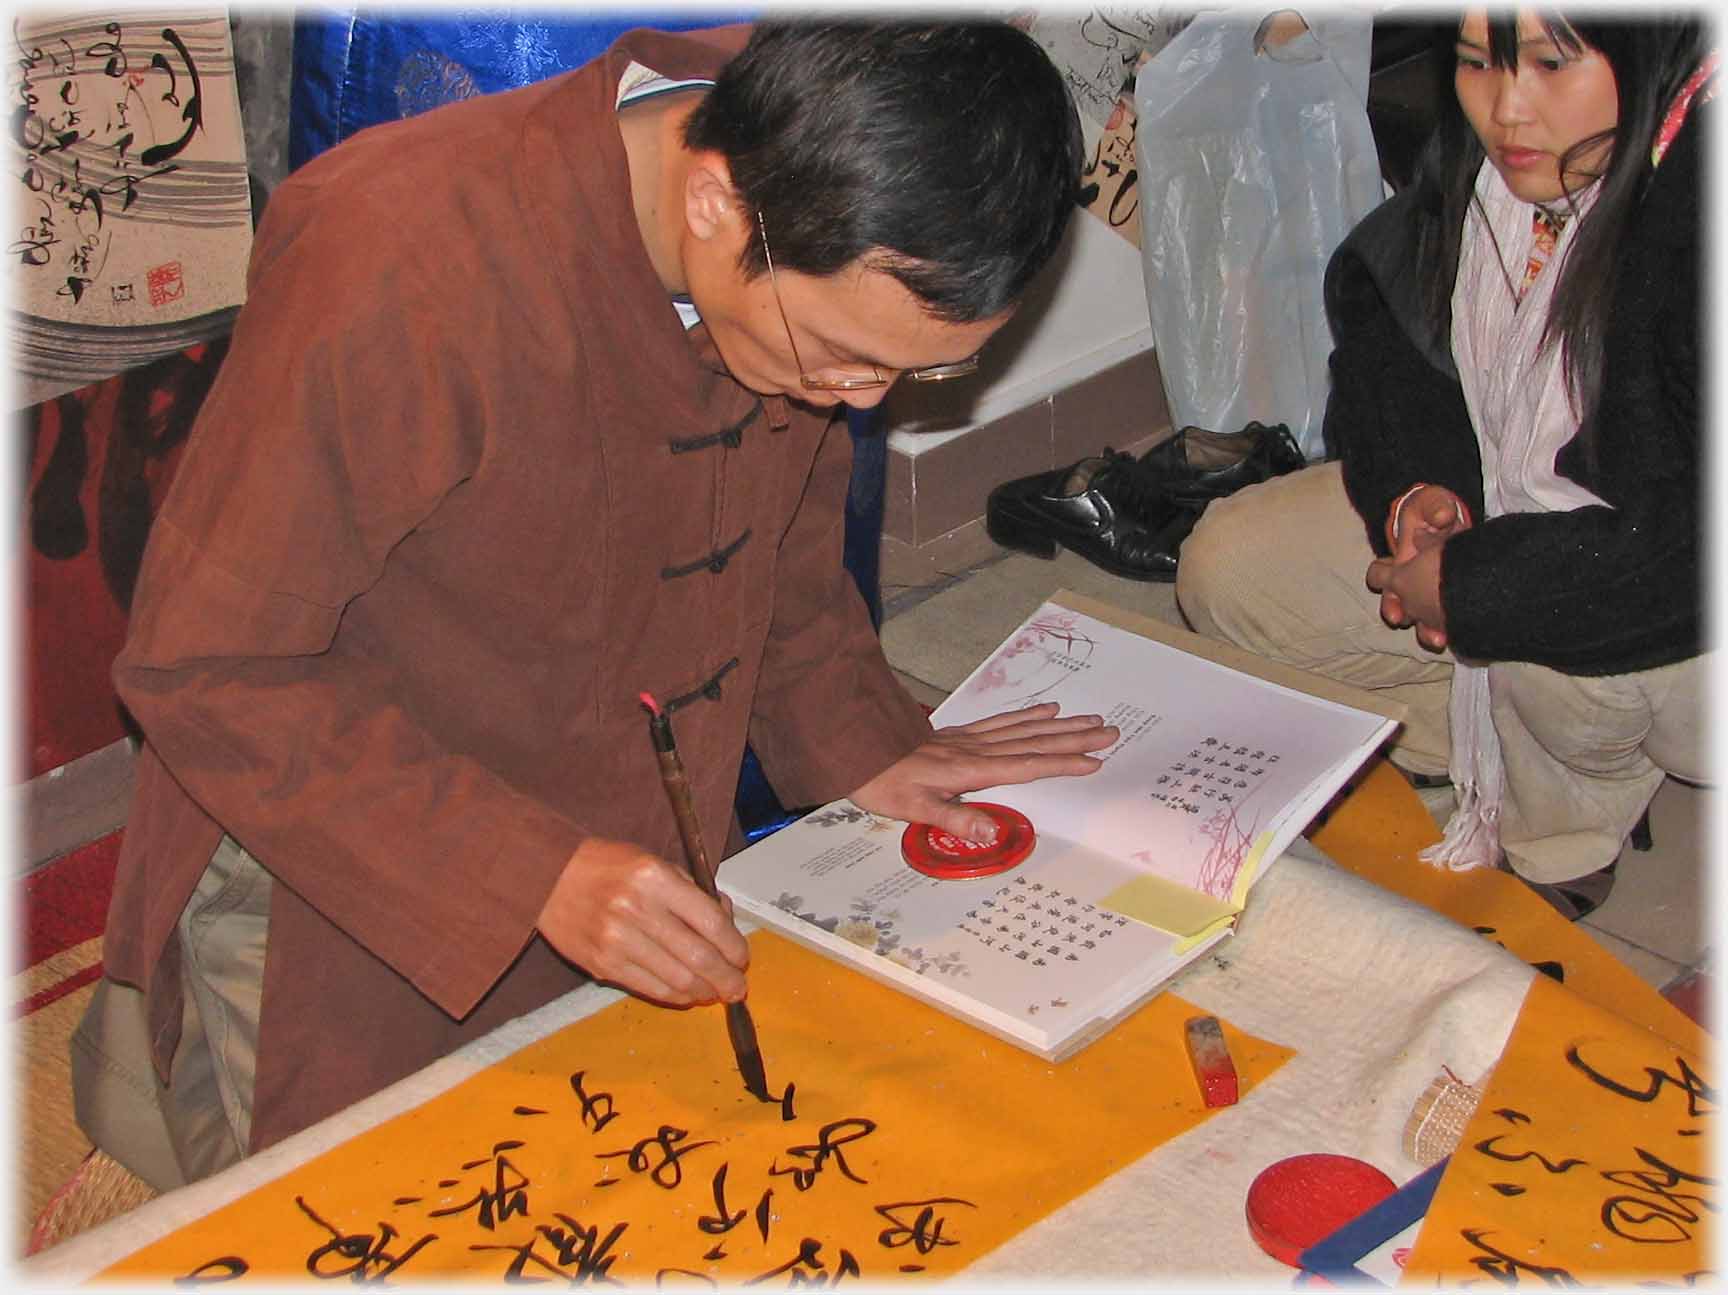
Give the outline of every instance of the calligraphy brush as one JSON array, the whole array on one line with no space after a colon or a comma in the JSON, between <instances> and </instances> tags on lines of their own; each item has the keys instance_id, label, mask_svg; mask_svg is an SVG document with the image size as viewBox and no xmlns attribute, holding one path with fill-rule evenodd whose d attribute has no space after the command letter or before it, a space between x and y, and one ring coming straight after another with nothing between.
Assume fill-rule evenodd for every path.
<instances>
[{"instance_id":1,"label":"calligraphy brush","mask_svg":"<svg viewBox=\"0 0 1728 1295\"><path fill-rule=\"evenodd\" d=\"M684 767L675 742L669 718L646 691L639 696L650 715L650 733L661 770L662 779L676 819L691 874L704 893L718 902L720 897L713 870L704 845ZM760 1100L769 1101L764 1067L753 1021L744 1001L725 1003L728 1036L747 1091Z\"/></svg>"}]
</instances>

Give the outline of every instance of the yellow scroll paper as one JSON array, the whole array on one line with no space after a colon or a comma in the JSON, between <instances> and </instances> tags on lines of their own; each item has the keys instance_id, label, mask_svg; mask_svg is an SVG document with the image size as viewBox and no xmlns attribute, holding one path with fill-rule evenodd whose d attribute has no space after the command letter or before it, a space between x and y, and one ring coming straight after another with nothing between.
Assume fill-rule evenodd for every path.
<instances>
[{"instance_id":1,"label":"yellow scroll paper","mask_svg":"<svg viewBox=\"0 0 1728 1295\"><path fill-rule=\"evenodd\" d=\"M1440 912L1497 943L1585 999L1699 1052L1704 1049L1704 1036L1697 1026L1577 925L1566 920L1513 875L1488 869L1455 872L1420 861L1417 851L1440 838L1440 831L1406 780L1382 759L1338 805L1311 838L1314 844L1342 866L1383 887Z\"/></svg>"},{"instance_id":2,"label":"yellow scroll paper","mask_svg":"<svg viewBox=\"0 0 1728 1295\"><path fill-rule=\"evenodd\" d=\"M1712 1285L1710 1244L1722 1204L1710 1143L1719 1109L1711 1067L1699 1055L1582 1000L1550 980L1537 976L1482 1101L1445 1171L1400 1284L1415 1288L1443 1285L1569 1287L1653 1281L1667 1288Z\"/></svg>"},{"instance_id":3,"label":"yellow scroll paper","mask_svg":"<svg viewBox=\"0 0 1728 1295\"><path fill-rule=\"evenodd\" d=\"M129 1257L97 1278L348 1279L402 1284L447 1278L639 1285L829 1284L846 1276L867 1282L950 1274L1158 1145L1208 1118L1184 1050L1184 1022L1196 1009L1166 994L1069 1061L1052 1065L764 931L752 936L751 1002L775 1103L760 1103L742 1091L719 1010L668 1011L627 999L526 1048L467 1081ZM1251 1089L1293 1054L1225 1028L1239 1077ZM1067 1263L1084 1272L1088 1256L1077 1252Z\"/></svg>"}]
</instances>

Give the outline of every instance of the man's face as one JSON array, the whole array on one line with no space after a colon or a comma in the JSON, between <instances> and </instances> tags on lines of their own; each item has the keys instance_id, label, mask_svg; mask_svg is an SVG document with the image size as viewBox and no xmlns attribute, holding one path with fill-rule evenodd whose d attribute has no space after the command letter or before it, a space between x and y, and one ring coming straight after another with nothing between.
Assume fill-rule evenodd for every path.
<instances>
[{"instance_id":1,"label":"man's face","mask_svg":"<svg viewBox=\"0 0 1728 1295\"><path fill-rule=\"evenodd\" d=\"M1011 311L979 323L953 324L934 319L909 290L890 274L857 262L833 276L817 277L783 269L746 281L736 263L743 239L755 232L753 224L740 217L731 221L728 236L687 244L684 262L690 294L731 374L743 385L763 395L783 395L814 406L870 408L880 403L895 380L905 371L971 359L1009 318ZM834 390L808 386L804 378L870 377L873 370L887 382L854 390Z\"/></svg>"},{"instance_id":2,"label":"man's face","mask_svg":"<svg viewBox=\"0 0 1728 1295\"><path fill-rule=\"evenodd\" d=\"M1459 31L1455 85L1460 105L1491 161L1512 193L1525 202L1550 203L1587 185L1606 164L1609 146L1606 142L1574 158L1563 184L1559 161L1573 145L1617 125L1618 101L1613 70L1600 53L1587 47L1574 55L1558 47L1529 10L1518 14L1519 57L1516 67L1498 69L1489 62L1486 14L1481 10L1468 12Z\"/></svg>"}]
</instances>

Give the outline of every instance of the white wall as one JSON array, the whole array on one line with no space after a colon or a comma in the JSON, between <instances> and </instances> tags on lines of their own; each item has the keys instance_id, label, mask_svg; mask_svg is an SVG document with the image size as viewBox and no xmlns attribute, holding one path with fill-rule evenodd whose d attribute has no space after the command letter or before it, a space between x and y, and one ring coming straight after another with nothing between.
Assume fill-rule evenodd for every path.
<instances>
[{"instance_id":1,"label":"white wall","mask_svg":"<svg viewBox=\"0 0 1728 1295\"><path fill-rule=\"evenodd\" d=\"M938 431L920 429L915 384L903 383L892 397L889 448L913 457L969 430L1024 407L1153 346L1139 250L1093 215L1083 211L1075 213L1061 249L1029 293L1021 310L985 351L983 369L966 383L973 398L965 424Z\"/></svg>"}]
</instances>

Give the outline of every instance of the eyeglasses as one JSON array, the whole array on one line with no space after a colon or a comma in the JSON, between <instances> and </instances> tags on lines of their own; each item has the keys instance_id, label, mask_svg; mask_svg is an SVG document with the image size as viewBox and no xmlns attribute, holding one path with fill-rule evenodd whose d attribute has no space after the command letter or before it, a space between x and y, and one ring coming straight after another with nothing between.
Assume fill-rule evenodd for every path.
<instances>
[{"instance_id":1,"label":"eyeglasses","mask_svg":"<svg viewBox=\"0 0 1728 1295\"><path fill-rule=\"evenodd\" d=\"M887 386L893 379L884 376L875 366L869 366L869 374L843 368L833 368L815 372L805 371L778 288L763 215L758 210L758 225L771 286L793 356L800 372L800 381L806 389L851 391ZM917 382L938 382L973 374L979 369L979 357L975 355L960 361L905 370L903 375Z\"/></svg>"}]
</instances>

